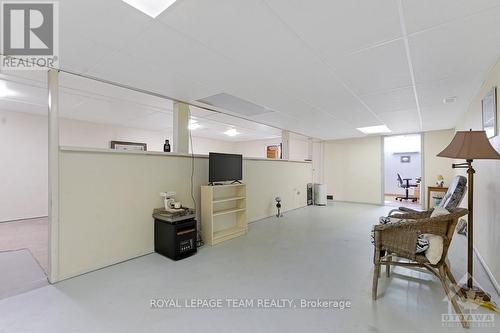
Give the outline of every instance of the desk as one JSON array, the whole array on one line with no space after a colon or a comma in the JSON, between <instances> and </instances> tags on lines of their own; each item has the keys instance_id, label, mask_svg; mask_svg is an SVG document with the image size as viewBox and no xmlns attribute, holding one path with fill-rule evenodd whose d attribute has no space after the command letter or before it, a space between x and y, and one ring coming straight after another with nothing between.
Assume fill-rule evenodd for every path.
<instances>
[{"instance_id":1,"label":"desk","mask_svg":"<svg viewBox=\"0 0 500 333\"><path fill-rule=\"evenodd\" d=\"M431 195L429 195L433 192L437 192L446 193L448 189L448 187L442 187L432 186L428 186L427 189L427 209L431 209L430 204Z\"/></svg>"}]
</instances>

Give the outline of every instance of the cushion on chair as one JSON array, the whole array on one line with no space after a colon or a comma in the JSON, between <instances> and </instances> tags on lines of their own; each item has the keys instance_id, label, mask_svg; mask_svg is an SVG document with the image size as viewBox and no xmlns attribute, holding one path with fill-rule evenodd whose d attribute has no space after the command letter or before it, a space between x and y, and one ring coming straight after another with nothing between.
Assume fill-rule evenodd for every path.
<instances>
[{"instance_id":1,"label":"cushion on chair","mask_svg":"<svg viewBox=\"0 0 500 333\"><path fill-rule=\"evenodd\" d=\"M464 196L467 189L467 180L465 176L456 175L453 179L446 193L440 203L439 207L445 208L449 210L456 208L459 206Z\"/></svg>"},{"instance_id":2,"label":"cushion on chair","mask_svg":"<svg viewBox=\"0 0 500 333\"><path fill-rule=\"evenodd\" d=\"M440 216L449 214L450 212L445 208L439 207L435 207L433 211L430 216L431 218Z\"/></svg>"},{"instance_id":3,"label":"cushion on chair","mask_svg":"<svg viewBox=\"0 0 500 333\"><path fill-rule=\"evenodd\" d=\"M441 259L443 251L443 239L441 236L430 234L425 234L421 236L424 236L428 242L428 248L425 252L425 256L429 261L430 263L434 265L438 263Z\"/></svg>"},{"instance_id":4,"label":"cushion on chair","mask_svg":"<svg viewBox=\"0 0 500 333\"><path fill-rule=\"evenodd\" d=\"M423 234L418 237L417 249L416 253L420 253L425 252L425 255L431 264L437 264L441 258L443 250L443 239L441 236L430 234ZM430 217L435 217L449 214L450 213L447 209L440 207L435 207L435 208ZM420 242L423 242L425 245L425 250L421 251L418 251Z\"/></svg>"},{"instance_id":5,"label":"cushion on chair","mask_svg":"<svg viewBox=\"0 0 500 333\"><path fill-rule=\"evenodd\" d=\"M441 236L439 236L428 234L420 234L417 239L417 241L415 253L420 254L425 254L429 253L428 261L432 264L438 263L441 258L442 253L443 249L443 240ZM390 217L380 217L379 220L380 224L385 224L399 222L410 221L412 220ZM430 218L449 214L449 211L447 209L440 207L436 207L432 213ZM374 242L374 236L372 230L372 245Z\"/></svg>"}]
</instances>

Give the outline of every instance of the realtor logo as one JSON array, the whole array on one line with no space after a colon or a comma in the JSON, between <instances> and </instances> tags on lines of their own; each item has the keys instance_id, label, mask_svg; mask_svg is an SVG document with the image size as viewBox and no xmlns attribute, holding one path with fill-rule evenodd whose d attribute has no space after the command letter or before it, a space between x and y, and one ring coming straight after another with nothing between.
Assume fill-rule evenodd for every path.
<instances>
[{"instance_id":1,"label":"realtor logo","mask_svg":"<svg viewBox=\"0 0 500 333\"><path fill-rule=\"evenodd\" d=\"M1 18L2 22L1 47L3 55L1 65L2 69L47 69L47 67L55 67L58 60L58 2L36 1L25 2L15 1L3 1L1 4Z\"/></svg>"}]
</instances>

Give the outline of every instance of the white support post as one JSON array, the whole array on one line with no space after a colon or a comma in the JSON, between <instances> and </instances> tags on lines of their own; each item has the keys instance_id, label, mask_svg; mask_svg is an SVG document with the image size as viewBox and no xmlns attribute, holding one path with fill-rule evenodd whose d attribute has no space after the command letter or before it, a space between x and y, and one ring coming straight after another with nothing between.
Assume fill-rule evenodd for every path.
<instances>
[{"instance_id":1,"label":"white support post","mask_svg":"<svg viewBox=\"0 0 500 333\"><path fill-rule=\"evenodd\" d=\"M189 106L184 103L174 102L173 109L173 138L172 151L176 153L189 153L189 128L188 130L189 122Z\"/></svg>"},{"instance_id":2,"label":"white support post","mask_svg":"<svg viewBox=\"0 0 500 333\"><path fill-rule=\"evenodd\" d=\"M313 143L313 138L309 138L307 139L308 147L308 154L307 159L311 161L313 160L313 147L314 141Z\"/></svg>"},{"instance_id":3,"label":"white support post","mask_svg":"<svg viewBox=\"0 0 500 333\"><path fill-rule=\"evenodd\" d=\"M51 68L48 72L48 196L49 200L48 204L49 226L49 250L48 263L49 261L48 274L49 282L54 283L58 281L59 263L59 244L58 240L59 232L59 109L59 98L58 94L59 83L58 81L59 71Z\"/></svg>"},{"instance_id":4,"label":"white support post","mask_svg":"<svg viewBox=\"0 0 500 333\"><path fill-rule=\"evenodd\" d=\"M290 153L289 155L290 149L290 138L289 131L283 130L282 131L282 159L287 160L290 158Z\"/></svg>"}]
</instances>

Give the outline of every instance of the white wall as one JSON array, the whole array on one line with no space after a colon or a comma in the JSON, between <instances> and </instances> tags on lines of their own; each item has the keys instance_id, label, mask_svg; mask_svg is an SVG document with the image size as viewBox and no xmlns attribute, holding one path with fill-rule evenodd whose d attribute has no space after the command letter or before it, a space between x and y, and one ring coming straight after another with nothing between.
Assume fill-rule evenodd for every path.
<instances>
[{"instance_id":1,"label":"white wall","mask_svg":"<svg viewBox=\"0 0 500 333\"><path fill-rule=\"evenodd\" d=\"M305 160L309 158L309 144L308 139L309 138L292 134L291 133L289 140L289 158L292 160L297 160L301 161Z\"/></svg>"},{"instance_id":2,"label":"white wall","mask_svg":"<svg viewBox=\"0 0 500 333\"><path fill-rule=\"evenodd\" d=\"M353 139L328 141L324 142L324 181L327 185L328 194L333 195L333 199L339 201L348 201L366 203L379 204L383 203L382 192L382 138L378 136Z\"/></svg>"},{"instance_id":3,"label":"white wall","mask_svg":"<svg viewBox=\"0 0 500 333\"><path fill-rule=\"evenodd\" d=\"M500 251L500 160L474 160L474 167L476 171L474 179L474 244L485 261L497 282L500 282L500 260L497 259ZM474 98L462 120L457 127L458 130L482 130L481 100L492 87L497 87L497 126L500 131L500 62L498 62L491 71L477 94ZM500 152L500 135L489 140L496 150ZM462 173L463 169L456 172ZM447 163L451 163L450 159Z\"/></svg>"},{"instance_id":4,"label":"white wall","mask_svg":"<svg viewBox=\"0 0 500 333\"><path fill-rule=\"evenodd\" d=\"M237 143L228 141L216 140L200 137L193 137L193 143L192 147L195 154L208 154L209 152L232 153L239 153L239 151ZM191 143L188 150L191 152Z\"/></svg>"},{"instance_id":5,"label":"white wall","mask_svg":"<svg viewBox=\"0 0 500 333\"><path fill-rule=\"evenodd\" d=\"M36 117L25 114L0 110L0 222L34 217L47 216L48 202L47 194L48 188L47 135L47 117L38 116Z\"/></svg>"},{"instance_id":6,"label":"white wall","mask_svg":"<svg viewBox=\"0 0 500 333\"><path fill-rule=\"evenodd\" d=\"M58 279L63 279L148 253L153 252L153 223L151 215L153 208L163 206L158 192L170 190L177 192L177 199L188 205L193 205L190 194L191 158L150 153L95 152L60 151L60 182L59 271L56 275ZM244 159L243 181L247 184L247 198L248 220L252 221L275 214L274 197L280 195L283 199L283 209L287 210L306 206L306 184L312 180L312 163ZM208 158L195 158L194 193L199 207L200 197L200 185L208 183Z\"/></svg>"},{"instance_id":7,"label":"white wall","mask_svg":"<svg viewBox=\"0 0 500 333\"><path fill-rule=\"evenodd\" d=\"M237 142L237 151L247 157L267 158L267 146L274 145L278 145L282 142L280 136L279 138L275 138L260 140L245 141Z\"/></svg>"}]
</instances>

